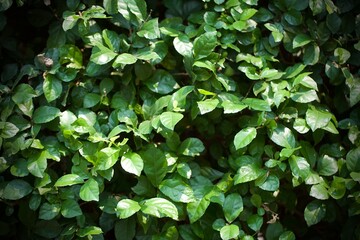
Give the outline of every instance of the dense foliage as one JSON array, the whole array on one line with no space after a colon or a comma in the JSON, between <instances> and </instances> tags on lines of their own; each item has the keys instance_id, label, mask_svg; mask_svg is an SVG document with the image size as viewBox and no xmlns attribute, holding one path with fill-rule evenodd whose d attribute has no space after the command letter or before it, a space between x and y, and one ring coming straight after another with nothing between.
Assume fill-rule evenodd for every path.
<instances>
[{"instance_id":1,"label":"dense foliage","mask_svg":"<svg viewBox=\"0 0 360 240\"><path fill-rule=\"evenodd\" d=\"M1 71L0 94L0 239L257 239L360 239L360 71L360 2L355 0L165 0L161 1L149 0L2 0L0 7L0 55Z\"/></svg>"}]
</instances>

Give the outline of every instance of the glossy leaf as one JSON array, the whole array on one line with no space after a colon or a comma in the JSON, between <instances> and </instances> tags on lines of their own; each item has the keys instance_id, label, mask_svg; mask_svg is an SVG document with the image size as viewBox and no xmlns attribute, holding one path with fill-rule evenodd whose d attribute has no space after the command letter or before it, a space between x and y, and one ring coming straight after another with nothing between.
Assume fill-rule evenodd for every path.
<instances>
[{"instance_id":1,"label":"glossy leaf","mask_svg":"<svg viewBox=\"0 0 360 240\"><path fill-rule=\"evenodd\" d=\"M194 195L193 191L189 185L182 181L177 179L165 179L159 186L159 190L164 194L170 198L172 200L176 202L180 202L187 203L195 201Z\"/></svg>"},{"instance_id":2,"label":"glossy leaf","mask_svg":"<svg viewBox=\"0 0 360 240\"><path fill-rule=\"evenodd\" d=\"M34 123L40 124L49 122L55 119L56 118L60 115L60 111L58 108L47 106L41 106L34 111L33 119Z\"/></svg>"},{"instance_id":3,"label":"glossy leaf","mask_svg":"<svg viewBox=\"0 0 360 240\"><path fill-rule=\"evenodd\" d=\"M238 149L243 148L250 144L256 137L257 133L256 129L253 127L250 127L243 129L235 135L234 142L235 148Z\"/></svg>"},{"instance_id":4,"label":"glossy leaf","mask_svg":"<svg viewBox=\"0 0 360 240\"><path fill-rule=\"evenodd\" d=\"M226 240L233 239L238 237L240 232L239 229L240 228L236 225L226 225L220 229L220 236L222 240Z\"/></svg>"},{"instance_id":5,"label":"glossy leaf","mask_svg":"<svg viewBox=\"0 0 360 240\"><path fill-rule=\"evenodd\" d=\"M70 186L76 184L80 184L84 182L82 178L79 175L75 174L67 174L62 176L55 182L54 186L59 187Z\"/></svg>"},{"instance_id":6,"label":"glossy leaf","mask_svg":"<svg viewBox=\"0 0 360 240\"><path fill-rule=\"evenodd\" d=\"M165 112L160 115L160 120L163 125L167 128L171 130L174 130L175 126L183 117L184 116L180 113L169 112Z\"/></svg>"},{"instance_id":7,"label":"glossy leaf","mask_svg":"<svg viewBox=\"0 0 360 240\"><path fill-rule=\"evenodd\" d=\"M202 141L197 138L188 138L182 142L179 148L178 152L184 155L189 156L195 156L200 155L200 153L204 151L205 148L202 142Z\"/></svg>"},{"instance_id":8,"label":"glossy leaf","mask_svg":"<svg viewBox=\"0 0 360 240\"><path fill-rule=\"evenodd\" d=\"M95 179L91 178L90 177L80 189L80 195L79 193L80 198L84 201L99 201L99 185Z\"/></svg>"},{"instance_id":9,"label":"glossy leaf","mask_svg":"<svg viewBox=\"0 0 360 240\"><path fill-rule=\"evenodd\" d=\"M127 172L134 174L137 176L140 176L142 171L144 167L144 163L143 160L139 154L130 152L128 153L126 153L121 159L121 165L123 169Z\"/></svg>"},{"instance_id":10,"label":"glossy leaf","mask_svg":"<svg viewBox=\"0 0 360 240\"><path fill-rule=\"evenodd\" d=\"M31 193L33 189L29 183L21 179L15 179L7 183L1 195L2 198L10 200L17 200L22 198L26 196Z\"/></svg>"},{"instance_id":11,"label":"glossy leaf","mask_svg":"<svg viewBox=\"0 0 360 240\"><path fill-rule=\"evenodd\" d=\"M140 154L140 155L144 162L144 171L146 175L149 179L153 186L157 187L162 181L166 174L167 170L167 161L165 156L163 152L159 149L153 146L151 146L145 151Z\"/></svg>"},{"instance_id":12,"label":"glossy leaf","mask_svg":"<svg viewBox=\"0 0 360 240\"><path fill-rule=\"evenodd\" d=\"M178 219L178 211L175 205L169 201L163 198L151 198L140 203L141 209L143 213L151 215L158 218L168 217L173 219L176 220Z\"/></svg>"},{"instance_id":13,"label":"glossy leaf","mask_svg":"<svg viewBox=\"0 0 360 240\"><path fill-rule=\"evenodd\" d=\"M226 196L223 206L223 210L226 220L230 223L234 221L240 214L243 210L243 201L241 196L237 193L233 193Z\"/></svg>"},{"instance_id":14,"label":"glossy leaf","mask_svg":"<svg viewBox=\"0 0 360 240\"><path fill-rule=\"evenodd\" d=\"M296 146L296 141L294 136L291 130L288 128L282 125L278 125L274 130L270 131L269 135L271 140L278 145L287 148L295 148Z\"/></svg>"},{"instance_id":15,"label":"glossy leaf","mask_svg":"<svg viewBox=\"0 0 360 240\"><path fill-rule=\"evenodd\" d=\"M120 219L124 219L128 218L140 210L141 208L138 202L134 201L130 199L123 199L117 203L116 210L117 215Z\"/></svg>"},{"instance_id":16,"label":"glossy leaf","mask_svg":"<svg viewBox=\"0 0 360 240\"><path fill-rule=\"evenodd\" d=\"M309 227L318 223L325 217L326 211L326 207L322 202L318 200L314 200L307 205L304 211L304 217L306 222Z\"/></svg>"}]
</instances>

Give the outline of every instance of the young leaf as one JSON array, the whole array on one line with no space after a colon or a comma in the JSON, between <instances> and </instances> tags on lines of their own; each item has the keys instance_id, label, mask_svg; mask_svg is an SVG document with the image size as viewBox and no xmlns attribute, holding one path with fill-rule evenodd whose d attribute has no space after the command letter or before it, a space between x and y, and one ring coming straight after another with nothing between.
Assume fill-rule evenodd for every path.
<instances>
[{"instance_id":1,"label":"young leaf","mask_svg":"<svg viewBox=\"0 0 360 240\"><path fill-rule=\"evenodd\" d=\"M221 228L220 231L220 236L222 240L236 239L239 236L240 232L239 227L237 225L231 224L233 225L227 225Z\"/></svg>"},{"instance_id":2,"label":"young leaf","mask_svg":"<svg viewBox=\"0 0 360 240\"><path fill-rule=\"evenodd\" d=\"M99 201L99 185L97 181L90 177L80 189L80 195L79 193L80 198L84 201Z\"/></svg>"},{"instance_id":3,"label":"young leaf","mask_svg":"<svg viewBox=\"0 0 360 240\"><path fill-rule=\"evenodd\" d=\"M84 182L82 178L79 175L75 174L67 174L62 176L55 182L54 186L57 187L72 186L70 185L80 184Z\"/></svg>"},{"instance_id":4,"label":"young leaf","mask_svg":"<svg viewBox=\"0 0 360 240\"><path fill-rule=\"evenodd\" d=\"M160 115L160 122L167 128L171 130L174 130L175 125L183 118L183 115L181 113L169 112L165 112Z\"/></svg>"},{"instance_id":5,"label":"young leaf","mask_svg":"<svg viewBox=\"0 0 360 240\"><path fill-rule=\"evenodd\" d=\"M158 218L169 217L175 220L178 220L178 211L175 205L169 201L163 198L151 198L140 203L141 209L143 213L151 215Z\"/></svg>"},{"instance_id":6,"label":"young leaf","mask_svg":"<svg viewBox=\"0 0 360 240\"><path fill-rule=\"evenodd\" d=\"M116 207L116 211L117 215L120 219L124 219L128 218L140 210L141 208L138 202L134 201L130 199L124 199L120 201L119 201Z\"/></svg>"},{"instance_id":7,"label":"young leaf","mask_svg":"<svg viewBox=\"0 0 360 240\"><path fill-rule=\"evenodd\" d=\"M136 153L128 152L121 158L121 165L124 170L129 173L135 174L136 176L140 176L142 171L144 167L144 163L143 160L140 155Z\"/></svg>"},{"instance_id":8,"label":"young leaf","mask_svg":"<svg viewBox=\"0 0 360 240\"><path fill-rule=\"evenodd\" d=\"M238 149L243 148L250 144L255 138L257 134L257 132L255 128L253 127L250 127L243 129L236 134L234 140L235 149L238 150Z\"/></svg>"}]
</instances>

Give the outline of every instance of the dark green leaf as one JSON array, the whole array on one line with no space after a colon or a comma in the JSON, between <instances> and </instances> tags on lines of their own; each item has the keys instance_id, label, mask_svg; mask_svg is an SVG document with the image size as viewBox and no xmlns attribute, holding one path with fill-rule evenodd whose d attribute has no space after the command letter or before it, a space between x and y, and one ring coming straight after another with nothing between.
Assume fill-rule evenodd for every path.
<instances>
[{"instance_id":1,"label":"dark green leaf","mask_svg":"<svg viewBox=\"0 0 360 240\"><path fill-rule=\"evenodd\" d=\"M198 37L194 40L194 44L193 48L195 58L198 59L206 57L211 54L213 50L217 44L217 37L216 32L206 32Z\"/></svg>"},{"instance_id":2,"label":"dark green leaf","mask_svg":"<svg viewBox=\"0 0 360 240\"><path fill-rule=\"evenodd\" d=\"M71 218L79 216L83 214L83 213L77 201L76 201L72 199L66 199L61 205L61 214L66 218Z\"/></svg>"},{"instance_id":3,"label":"dark green leaf","mask_svg":"<svg viewBox=\"0 0 360 240\"><path fill-rule=\"evenodd\" d=\"M62 85L59 79L57 79L54 75L48 74L46 74L44 80L43 84L43 88L44 94L48 102L51 102L60 97L60 96L62 92Z\"/></svg>"},{"instance_id":4,"label":"dark green leaf","mask_svg":"<svg viewBox=\"0 0 360 240\"><path fill-rule=\"evenodd\" d=\"M47 106L40 106L40 107L36 109L33 115L33 119L34 123L39 124L46 123L51 121L58 117L60 115L60 111L58 108Z\"/></svg>"},{"instance_id":5,"label":"dark green leaf","mask_svg":"<svg viewBox=\"0 0 360 240\"><path fill-rule=\"evenodd\" d=\"M163 151L162 151L154 146L151 145L148 149L140 153L140 155L144 161L144 171L146 175L152 184L156 187L161 183L166 174L167 170L167 161Z\"/></svg>"},{"instance_id":6,"label":"dark green leaf","mask_svg":"<svg viewBox=\"0 0 360 240\"><path fill-rule=\"evenodd\" d=\"M347 154L346 157L346 165L349 171L354 172L360 172L360 147L356 147L358 148L351 149Z\"/></svg>"},{"instance_id":7,"label":"dark green leaf","mask_svg":"<svg viewBox=\"0 0 360 240\"><path fill-rule=\"evenodd\" d=\"M15 179L6 184L6 185L2 193L1 192L1 197L5 199L12 200L17 200L22 198L26 196L32 192L32 188L30 184L27 182L23 180L19 179Z\"/></svg>"},{"instance_id":8,"label":"dark green leaf","mask_svg":"<svg viewBox=\"0 0 360 240\"><path fill-rule=\"evenodd\" d=\"M295 48L303 46L311 42L312 40L309 35L303 34L298 34L298 36L297 34L293 40L293 48Z\"/></svg>"},{"instance_id":9,"label":"dark green leaf","mask_svg":"<svg viewBox=\"0 0 360 240\"><path fill-rule=\"evenodd\" d=\"M291 130L288 128L284 126L279 124L275 129L269 132L269 136L272 141L278 145L287 148L295 148L296 146L296 141L294 136Z\"/></svg>"},{"instance_id":10,"label":"dark green leaf","mask_svg":"<svg viewBox=\"0 0 360 240\"><path fill-rule=\"evenodd\" d=\"M146 86L152 91L161 94L167 94L171 92L175 89L179 88L179 86L172 75L168 72L164 70L160 69L159 68L149 80L145 82Z\"/></svg>"},{"instance_id":11,"label":"dark green leaf","mask_svg":"<svg viewBox=\"0 0 360 240\"><path fill-rule=\"evenodd\" d=\"M309 227L318 223L325 217L326 213L326 208L325 204L318 200L314 200L307 205L304 211L304 217L306 222Z\"/></svg>"},{"instance_id":12,"label":"dark green leaf","mask_svg":"<svg viewBox=\"0 0 360 240\"><path fill-rule=\"evenodd\" d=\"M182 142L179 148L178 152L181 154L188 156L194 156L201 155L199 154L205 150L205 148L203 144L202 141L197 138L188 138Z\"/></svg>"},{"instance_id":13,"label":"dark green leaf","mask_svg":"<svg viewBox=\"0 0 360 240\"><path fill-rule=\"evenodd\" d=\"M259 231L263 223L263 218L260 216L256 214L253 214L255 215L251 215L247 220L247 223L250 228L255 231Z\"/></svg>"},{"instance_id":14,"label":"dark green leaf","mask_svg":"<svg viewBox=\"0 0 360 240\"><path fill-rule=\"evenodd\" d=\"M115 227L114 228L116 240L133 240L135 236L136 232L136 223L133 217L128 219L120 220L115 223Z\"/></svg>"},{"instance_id":15,"label":"dark green leaf","mask_svg":"<svg viewBox=\"0 0 360 240\"><path fill-rule=\"evenodd\" d=\"M39 212L39 219L50 220L56 217L60 212L61 205L59 204L52 204L45 202L45 203L41 205Z\"/></svg>"},{"instance_id":16,"label":"dark green leaf","mask_svg":"<svg viewBox=\"0 0 360 240\"><path fill-rule=\"evenodd\" d=\"M326 176L330 176L335 174L338 170L338 168L337 161L333 158L327 155L322 155L324 156L320 157L317 163L317 170L320 175Z\"/></svg>"},{"instance_id":17,"label":"dark green leaf","mask_svg":"<svg viewBox=\"0 0 360 240\"><path fill-rule=\"evenodd\" d=\"M234 193L227 195L223 204L223 210L226 220L230 223L234 221L240 214L243 210L243 201L241 195L237 193Z\"/></svg>"}]
</instances>

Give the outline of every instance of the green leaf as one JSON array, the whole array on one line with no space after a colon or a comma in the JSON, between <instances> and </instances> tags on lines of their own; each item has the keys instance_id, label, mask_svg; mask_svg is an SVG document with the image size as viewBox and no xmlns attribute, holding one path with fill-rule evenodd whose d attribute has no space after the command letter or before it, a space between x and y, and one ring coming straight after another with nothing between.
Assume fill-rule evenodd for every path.
<instances>
[{"instance_id":1,"label":"green leaf","mask_svg":"<svg viewBox=\"0 0 360 240\"><path fill-rule=\"evenodd\" d=\"M166 174L167 170L167 161L165 155L161 150L157 148L152 145L150 145L146 150L140 153L140 155L144 161L144 171L146 175L152 184L156 187L161 183Z\"/></svg>"},{"instance_id":2,"label":"green leaf","mask_svg":"<svg viewBox=\"0 0 360 240\"><path fill-rule=\"evenodd\" d=\"M152 91L156 93L163 94L167 94L171 92L175 89L179 88L179 86L172 75L167 71L160 69L159 68L149 80L145 82L146 86Z\"/></svg>"},{"instance_id":3,"label":"green leaf","mask_svg":"<svg viewBox=\"0 0 360 240\"><path fill-rule=\"evenodd\" d=\"M116 221L114 229L116 240L132 240L135 238L136 232L136 225L135 218L129 218L127 219Z\"/></svg>"},{"instance_id":4,"label":"green leaf","mask_svg":"<svg viewBox=\"0 0 360 240\"><path fill-rule=\"evenodd\" d=\"M89 226L78 230L77 236L78 235L79 237L83 237L91 235L98 235L103 233L102 229L100 227L94 226Z\"/></svg>"},{"instance_id":5,"label":"green leaf","mask_svg":"<svg viewBox=\"0 0 360 240\"><path fill-rule=\"evenodd\" d=\"M72 186L70 185L80 184L84 183L83 179L78 175L76 174L67 174L62 176L55 182L54 186L57 187Z\"/></svg>"},{"instance_id":6,"label":"green leaf","mask_svg":"<svg viewBox=\"0 0 360 240\"><path fill-rule=\"evenodd\" d=\"M35 176L41 178L43 178L45 170L46 170L47 166L47 164L46 151L43 151L43 152L36 154L30 157L27 167L30 173Z\"/></svg>"},{"instance_id":7,"label":"green leaf","mask_svg":"<svg viewBox=\"0 0 360 240\"><path fill-rule=\"evenodd\" d=\"M119 159L120 150L118 148L112 147L106 147L97 152L97 157L98 159L96 163L96 168L100 170L106 170L111 168Z\"/></svg>"},{"instance_id":8,"label":"green leaf","mask_svg":"<svg viewBox=\"0 0 360 240\"><path fill-rule=\"evenodd\" d=\"M296 147L296 141L294 136L291 130L288 128L280 124L278 124L276 128L269 132L269 136L272 141L278 145L283 147L291 149Z\"/></svg>"},{"instance_id":9,"label":"green leaf","mask_svg":"<svg viewBox=\"0 0 360 240\"><path fill-rule=\"evenodd\" d=\"M167 128L173 131L175 127L175 126L183 117L184 116L180 113L169 112L165 112L160 115L160 122Z\"/></svg>"},{"instance_id":10,"label":"green leaf","mask_svg":"<svg viewBox=\"0 0 360 240\"><path fill-rule=\"evenodd\" d=\"M309 6L312 11L314 16L318 14L323 12L325 9L325 5L323 0L309 0Z\"/></svg>"},{"instance_id":11,"label":"green leaf","mask_svg":"<svg viewBox=\"0 0 360 240\"><path fill-rule=\"evenodd\" d=\"M197 138L186 138L181 144L178 150L178 153L188 156L196 156L198 155L205 150L205 148L201 140Z\"/></svg>"},{"instance_id":12,"label":"green leaf","mask_svg":"<svg viewBox=\"0 0 360 240\"><path fill-rule=\"evenodd\" d=\"M103 29L102 36L103 38L105 43L112 51L117 52L119 51L121 39L117 33L113 31L111 31L107 29L105 29L104 31Z\"/></svg>"},{"instance_id":13,"label":"green leaf","mask_svg":"<svg viewBox=\"0 0 360 240\"><path fill-rule=\"evenodd\" d=\"M239 236L240 232L239 227L236 225L226 225L220 229L220 236L222 240L236 239Z\"/></svg>"},{"instance_id":14,"label":"green leaf","mask_svg":"<svg viewBox=\"0 0 360 240\"><path fill-rule=\"evenodd\" d=\"M320 49L318 45L314 43L310 43L312 44L308 44L305 48L303 57L303 61L305 65L314 65L317 63L318 63L320 56Z\"/></svg>"},{"instance_id":15,"label":"green leaf","mask_svg":"<svg viewBox=\"0 0 360 240\"><path fill-rule=\"evenodd\" d=\"M178 179L166 179L159 185L159 189L163 194L167 196L172 200L176 202L180 202L187 203L195 201L194 194L192 189L189 185L182 181Z\"/></svg>"},{"instance_id":16,"label":"green leaf","mask_svg":"<svg viewBox=\"0 0 360 240\"><path fill-rule=\"evenodd\" d=\"M89 108L93 107L99 103L101 99L101 96L99 94L93 93L87 93L84 97L83 103L83 107L85 108Z\"/></svg>"},{"instance_id":17,"label":"green leaf","mask_svg":"<svg viewBox=\"0 0 360 240\"><path fill-rule=\"evenodd\" d=\"M258 231L259 231L263 223L263 218L260 216L256 214L253 214L255 215L251 215L247 220L247 223L249 227L253 230L257 232Z\"/></svg>"},{"instance_id":18,"label":"green leaf","mask_svg":"<svg viewBox=\"0 0 360 240\"><path fill-rule=\"evenodd\" d=\"M186 207L189 219L191 224L197 221L204 215L206 210L210 204L210 201L205 198L200 198L202 199L198 199L194 202L191 202L187 204L187 207Z\"/></svg>"},{"instance_id":19,"label":"green leaf","mask_svg":"<svg viewBox=\"0 0 360 240\"><path fill-rule=\"evenodd\" d=\"M114 52L110 49L100 44L99 44L92 48L92 52L89 60L96 64L103 65L110 62L111 61L117 56L117 53Z\"/></svg>"},{"instance_id":20,"label":"green leaf","mask_svg":"<svg viewBox=\"0 0 360 240\"><path fill-rule=\"evenodd\" d=\"M27 161L24 159L21 158L17 160L14 165L11 166L10 171L13 176L22 177L26 176L30 173L29 172L27 168Z\"/></svg>"},{"instance_id":21,"label":"green leaf","mask_svg":"<svg viewBox=\"0 0 360 240\"><path fill-rule=\"evenodd\" d=\"M194 90L194 86L186 86L184 87L183 87L178 90L172 95L171 100L168 104L168 110L181 111L186 110L184 109L186 106L186 100L188 95Z\"/></svg>"},{"instance_id":22,"label":"green leaf","mask_svg":"<svg viewBox=\"0 0 360 240\"><path fill-rule=\"evenodd\" d=\"M291 25L297 26L301 24L303 20L303 18L301 12L299 11L293 10L291 10L284 13L284 19Z\"/></svg>"},{"instance_id":23,"label":"green leaf","mask_svg":"<svg viewBox=\"0 0 360 240\"><path fill-rule=\"evenodd\" d=\"M329 123L332 117L332 115L331 113L324 110L318 109L312 106L306 111L306 122L313 132L317 129L324 127Z\"/></svg>"},{"instance_id":24,"label":"green leaf","mask_svg":"<svg viewBox=\"0 0 360 240\"><path fill-rule=\"evenodd\" d=\"M62 85L60 80L53 75L49 74L46 74L44 78L43 87L44 95L48 102L51 102L60 97L60 96L62 92Z\"/></svg>"},{"instance_id":25,"label":"green leaf","mask_svg":"<svg viewBox=\"0 0 360 240\"><path fill-rule=\"evenodd\" d=\"M118 11L117 5L117 1L115 0L104 0L103 5L104 8L108 14L112 15L117 13Z\"/></svg>"},{"instance_id":26,"label":"green leaf","mask_svg":"<svg viewBox=\"0 0 360 240\"><path fill-rule=\"evenodd\" d=\"M217 99L207 99L203 101L198 101L197 104L200 111L201 115L208 113L212 111L218 106L219 102L219 100Z\"/></svg>"},{"instance_id":27,"label":"green leaf","mask_svg":"<svg viewBox=\"0 0 360 240\"><path fill-rule=\"evenodd\" d=\"M80 189L80 195L79 193L80 198L84 201L99 201L99 185L97 181L90 177Z\"/></svg>"},{"instance_id":28,"label":"green leaf","mask_svg":"<svg viewBox=\"0 0 360 240\"><path fill-rule=\"evenodd\" d=\"M257 133L256 128L252 127L248 127L248 128L243 129L236 134L234 138L234 143L236 151L237 150L241 148L243 148L250 144L256 137Z\"/></svg>"},{"instance_id":29,"label":"green leaf","mask_svg":"<svg viewBox=\"0 0 360 240\"><path fill-rule=\"evenodd\" d=\"M175 38L174 37L173 43L175 50L180 54L185 57L189 57L189 59L192 55L193 45L188 36L183 34Z\"/></svg>"},{"instance_id":30,"label":"green leaf","mask_svg":"<svg viewBox=\"0 0 360 240\"><path fill-rule=\"evenodd\" d=\"M81 216L83 213L77 201L76 201L72 199L66 199L61 205L61 214L66 218L73 218L79 216Z\"/></svg>"},{"instance_id":31,"label":"green leaf","mask_svg":"<svg viewBox=\"0 0 360 240\"><path fill-rule=\"evenodd\" d=\"M300 177L304 180L305 180L309 177L311 173L310 170L310 166L308 162L307 162L305 158L292 155L289 160L290 167L293 176L298 178Z\"/></svg>"},{"instance_id":32,"label":"green leaf","mask_svg":"<svg viewBox=\"0 0 360 240\"><path fill-rule=\"evenodd\" d=\"M300 118L296 118L294 122L293 127L296 131L302 134L303 134L307 133L310 129L308 125L306 123L305 119Z\"/></svg>"},{"instance_id":33,"label":"green leaf","mask_svg":"<svg viewBox=\"0 0 360 240\"><path fill-rule=\"evenodd\" d=\"M316 184L311 187L309 195L317 199L321 200L325 200L329 198L328 192L324 185L322 184Z\"/></svg>"},{"instance_id":34,"label":"green leaf","mask_svg":"<svg viewBox=\"0 0 360 240\"><path fill-rule=\"evenodd\" d=\"M135 63L137 60L137 59L134 55L127 53L123 53L118 55L112 65L115 68L119 68L122 64L125 65L130 64L130 65Z\"/></svg>"},{"instance_id":35,"label":"green leaf","mask_svg":"<svg viewBox=\"0 0 360 240\"><path fill-rule=\"evenodd\" d=\"M150 198L152 199L145 200L140 203L142 212L158 218L169 217L175 220L178 220L178 211L175 205L168 200L167 200L163 198Z\"/></svg>"},{"instance_id":36,"label":"green leaf","mask_svg":"<svg viewBox=\"0 0 360 240\"><path fill-rule=\"evenodd\" d=\"M325 217L326 213L326 208L325 204L318 200L314 200L307 205L304 211L304 217L306 222L309 227L318 223Z\"/></svg>"},{"instance_id":37,"label":"green leaf","mask_svg":"<svg viewBox=\"0 0 360 240\"><path fill-rule=\"evenodd\" d=\"M1 194L1 198L7 199L10 200L17 200L22 198L26 196L31 193L33 189L29 183L23 180L19 179L15 179L7 183Z\"/></svg>"},{"instance_id":38,"label":"green leaf","mask_svg":"<svg viewBox=\"0 0 360 240\"><path fill-rule=\"evenodd\" d=\"M250 164L252 165L246 165L241 167L237 172L234 177L234 184L238 184L252 181L257 179L263 175L264 173L265 175L265 170L260 168L260 167L255 164Z\"/></svg>"},{"instance_id":39,"label":"green leaf","mask_svg":"<svg viewBox=\"0 0 360 240\"><path fill-rule=\"evenodd\" d=\"M58 117L60 115L60 111L58 108L47 106L40 106L40 107L36 109L33 115L33 119L34 123L39 124L46 123L51 121Z\"/></svg>"},{"instance_id":40,"label":"green leaf","mask_svg":"<svg viewBox=\"0 0 360 240\"><path fill-rule=\"evenodd\" d=\"M200 59L206 57L211 54L214 48L216 47L217 43L217 32L206 32L198 37L194 40L194 44L193 49L194 55L196 59Z\"/></svg>"},{"instance_id":41,"label":"green leaf","mask_svg":"<svg viewBox=\"0 0 360 240\"><path fill-rule=\"evenodd\" d=\"M246 98L241 101L241 102L246 105L251 109L253 109L259 111L271 111L271 107L270 107L269 103L264 100L255 98Z\"/></svg>"},{"instance_id":42,"label":"green leaf","mask_svg":"<svg viewBox=\"0 0 360 240\"><path fill-rule=\"evenodd\" d=\"M154 18L144 23L140 31L137 32L137 35L141 37L143 37L147 39L155 39L160 37L160 32L158 24L158 18Z\"/></svg>"},{"instance_id":43,"label":"green leaf","mask_svg":"<svg viewBox=\"0 0 360 240\"><path fill-rule=\"evenodd\" d=\"M147 15L147 11L146 2L142 0L129 0L125 1L131 13L135 15L137 18L139 22L143 22L146 19Z\"/></svg>"},{"instance_id":44,"label":"green leaf","mask_svg":"<svg viewBox=\"0 0 360 240\"><path fill-rule=\"evenodd\" d=\"M298 91L293 93L292 92L290 96L292 100L296 101L294 102L305 103L309 103L315 101L319 101L319 99L315 90L308 90L304 91Z\"/></svg>"},{"instance_id":45,"label":"green leaf","mask_svg":"<svg viewBox=\"0 0 360 240\"><path fill-rule=\"evenodd\" d=\"M360 147L358 147L353 149L352 149L347 153L346 158L346 163L347 169L351 172L360 172Z\"/></svg>"},{"instance_id":46,"label":"green leaf","mask_svg":"<svg viewBox=\"0 0 360 240\"><path fill-rule=\"evenodd\" d=\"M46 203L42 204L39 210L39 219L50 220L54 218L60 213L61 205L59 204L52 204L45 202Z\"/></svg>"},{"instance_id":47,"label":"green leaf","mask_svg":"<svg viewBox=\"0 0 360 240\"><path fill-rule=\"evenodd\" d=\"M129 173L135 174L136 176L140 176L142 171L144 167L144 163L143 160L140 155L136 153L128 152L121 158L121 165L124 170Z\"/></svg>"},{"instance_id":48,"label":"green leaf","mask_svg":"<svg viewBox=\"0 0 360 240\"><path fill-rule=\"evenodd\" d=\"M284 232L280 235L279 240L295 240L296 238L295 234L293 232L289 231L286 231Z\"/></svg>"},{"instance_id":49,"label":"green leaf","mask_svg":"<svg viewBox=\"0 0 360 240\"><path fill-rule=\"evenodd\" d=\"M349 51L343 48L336 48L334 51L334 55L337 60L339 64L343 64L347 62L347 61L350 57L351 55Z\"/></svg>"},{"instance_id":50,"label":"green leaf","mask_svg":"<svg viewBox=\"0 0 360 240\"><path fill-rule=\"evenodd\" d=\"M312 41L311 37L305 34L301 34L303 33L296 35L294 39L293 40L293 48L296 48L301 47L306 45Z\"/></svg>"},{"instance_id":51,"label":"green leaf","mask_svg":"<svg viewBox=\"0 0 360 240\"><path fill-rule=\"evenodd\" d=\"M230 223L234 221L240 214L243 210L243 201L241 195L237 193L234 193L227 195L223 204L223 210L226 220Z\"/></svg>"},{"instance_id":52,"label":"green leaf","mask_svg":"<svg viewBox=\"0 0 360 240\"><path fill-rule=\"evenodd\" d=\"M327 155L322 155L324 156L320 157L317 163L317 172L321 175L326 176L330 176L335 174L338 170L338 168L337 161L333 158Z\"/></svg>"},{"instance_id":53,"label":"green leaf","mask_svg":"<svg viewBox=\"0 0 360 240\"><path fill-rule=\"evenodd\" d=\"M279 189L280 183L279 178L275 175L269 175L266 179L259 187L260 188L263 190L268 191L277 191Z\"/></svg>"},{"instance_id":54,"label":"green leaf","mask_svg":"<svg viewBox=\"0 0 360 240\"><path fill-rule=\"evenodd\" d=\"M128 218L140 210L141 208L138 202L134 201L130 199L123 199L117 203L116 210L117 215L120 219L124 219Z\"/></svg>"},{"instance_id":55,"label":"green leaf","mask_svg":"<svg viewBox=\"0 0 360 240\"><path fill-rule=\"evenodd\" d=\"M0 122L0 137L4 138L4 139L8 138L12 138L13 137L19 132L19 128L16 127L13 123L9 122Z\"/></svg>"}]
</instances>

